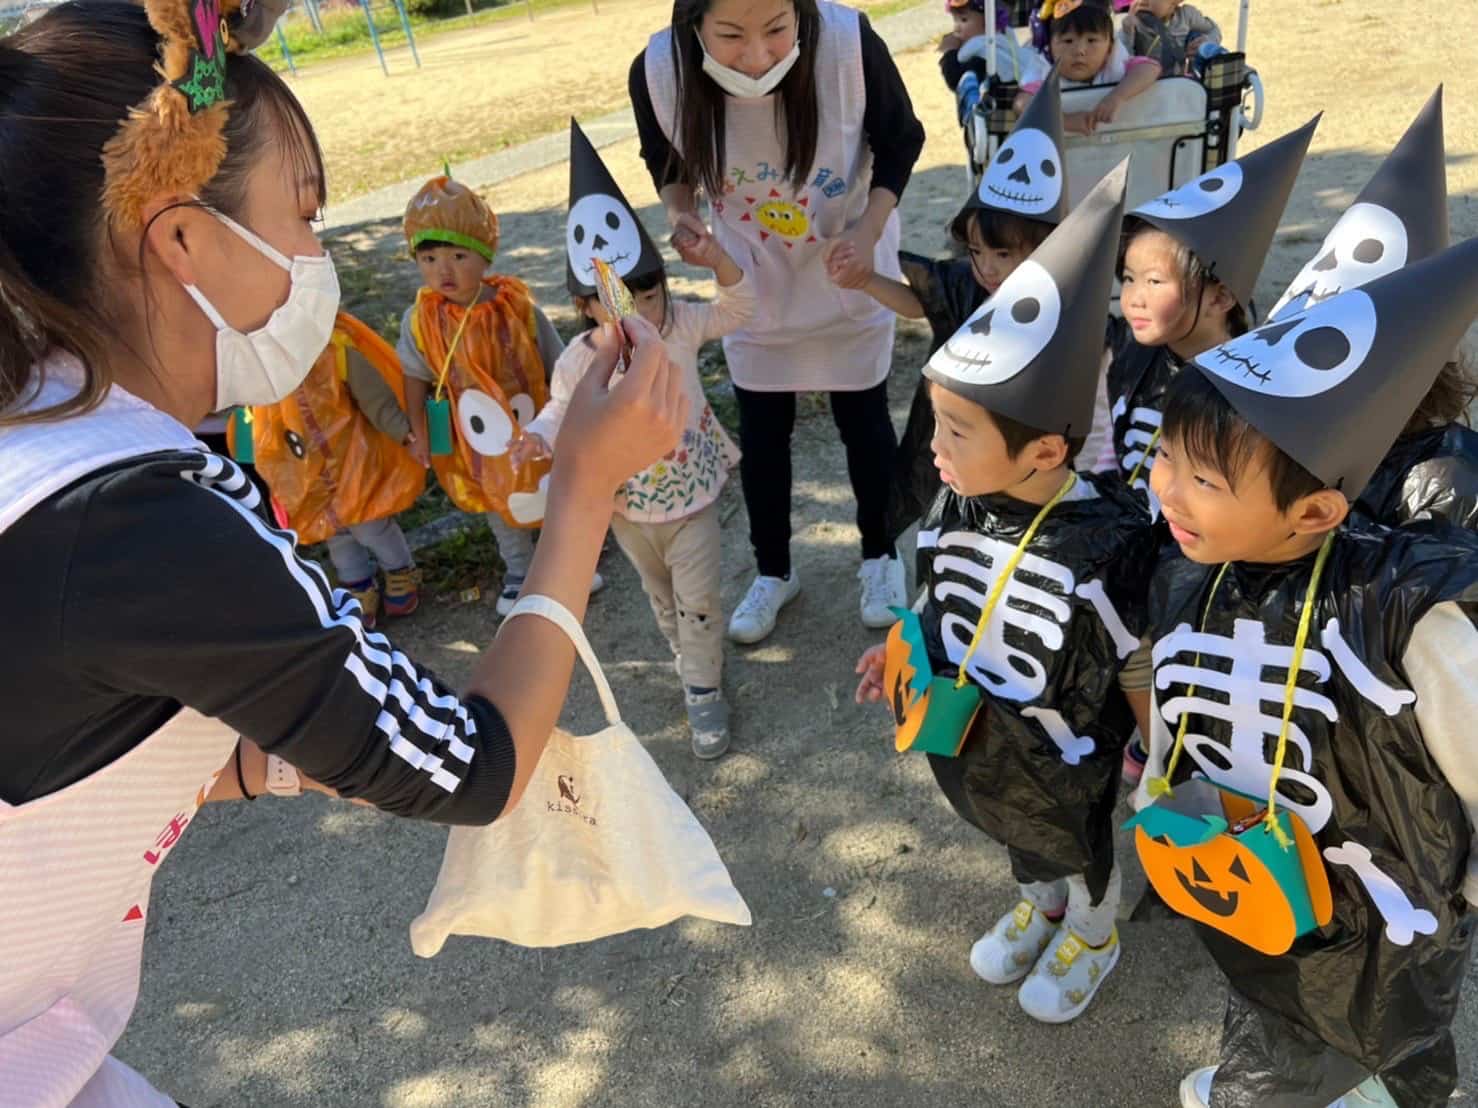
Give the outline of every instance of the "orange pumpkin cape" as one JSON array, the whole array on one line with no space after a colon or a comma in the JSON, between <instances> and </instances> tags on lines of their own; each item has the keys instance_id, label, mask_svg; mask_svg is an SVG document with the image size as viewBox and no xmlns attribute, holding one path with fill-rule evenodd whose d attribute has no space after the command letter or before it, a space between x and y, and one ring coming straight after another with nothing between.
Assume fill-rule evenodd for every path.
<instances>
[{"instance_id":1,"label":"orange pumpkin cape","mask_svg":"<svg viewBox=\"0 0 1478 1108\"><path fill-rule=\"evenodd\" d=\"M250 424L255 466L272 491L273 506L279 521L295 530L303 543L321 542L348 526L390 517L410 507L424 488L425 471L401 444L377 430L356 404L348 386L348 350L356 350L388 382L401 406L405 407L404 378L396 351L377 333L345 312L339 312L331 339L300 387L277 405L252 407ZM233 419L227 428L234 456L237 427Z\"/></svg>"},{"instance_id":2,"label":"orange pumpkin cape","mask_svg":"<svg viewBox=\"0 0 1478 1108\"><path fill-rule=\"evenodd\" d=\"M545 458L515 467L506 453L521 429L549 399L544 368L537 343L534 304L526 286L515 278L494 275L483 282L492 295L465 309L433 290L421 288L412 315L413 339L437 379L432 396L446 395L450 400L453 449L449 455L433 455L431 463L444 490L457 507L468 512L497 512L507 523L520 528L536 528L542 520L550 461Z\"/></svg>"}]
</instances>

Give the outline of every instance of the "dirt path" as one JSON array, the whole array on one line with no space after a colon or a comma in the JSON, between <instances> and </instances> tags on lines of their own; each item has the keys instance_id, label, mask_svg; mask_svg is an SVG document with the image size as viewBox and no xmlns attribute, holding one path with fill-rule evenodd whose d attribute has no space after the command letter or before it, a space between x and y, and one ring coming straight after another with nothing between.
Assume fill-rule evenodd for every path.
<instances>
[{"instance_id":1,"label":"dirt path","mask_svg":"<svg viewBox=\"0 0 1478 1108\"><path fill-rule=\"evenodd\" d=\"M965 963L970 943L1015 897L1003 853L950 815L921 760L892 755L883 717L850 704L852 660L874 639L856 623L856 540L841 451L825 409L809 406L796 431L795 555L806 588L768 644L731 652L727 679L736 712L736 753L709 767L687 755L679 694L635 576L616 553L604 560L609 583L588 624L629 720L717 841L756 917L748 931L694 923L544 954L458 939L431 963L412 957L405 932L436 876L442 833L314 799L206 810L154 894L142 1005L119 1051L187 1104L410 1108L844 1105L854 1108L979 1104L1016 1108L1163 1108L1184 1072L1215 1057L1223 983L1182 925L1127 924L1124 960L1093 1009L1067 1028L1035 1026L1017 1010L1010 992L980 985ZM1260 7L1251 42L1272 96L1261 138L1273 137L1328 107L1259 295L1269 298L1296 268L1445 73L1453 236L1478 234L1478 84L1463 67L1478 13L1448 8L1444 32L1393 56L1384 21L1364 21L1362 0ZM530 281L547 307L561 308L564 168L517 179L489 193L504 222L503 266ZM959 197L958 140L931 55L916 52L899 60L932 137L904 204L909 245L932 250ZM414 290L413 267L397 258L399 230L390 223L359 228L335 241L352 306L376 323L397 315ZM495 628L490 605L437 601L393 632L407 651L460 681ZM726 495L725 603L736 603L750 575L743 509L733 488ZM1478 1104L1478 992L1471 972L1457 1033L1466 1076L1456 1104ZM924 346L919 330L903 327L892 394L898 421ZM631 142L606 151L612 170L636 201L653 199ZM578 681L569 712L575 731L598 725L591 689ZM1203 0L1201 7L1231 26L1234 0Z\"/></svg>"}]
</instances>

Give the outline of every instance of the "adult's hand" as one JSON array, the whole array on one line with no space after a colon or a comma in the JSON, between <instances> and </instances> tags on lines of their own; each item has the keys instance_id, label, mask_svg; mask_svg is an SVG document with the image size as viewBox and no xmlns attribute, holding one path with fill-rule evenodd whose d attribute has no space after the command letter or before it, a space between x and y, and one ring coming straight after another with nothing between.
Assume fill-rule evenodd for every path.
<instances>
[{"instance_id":1,"label":"adult's hand","mask_svg":"<svg viewBox=\"0 0 1478 1108\"><path fill-rule=\"evenodd\" d=\"M873 260L878 237L865 222L859 222L834 239L827 246L823 256L828 275L832 282L841 288L860 289L866 285L874 273Z\"/></svg>"},{"instance_id":2,"label":"adult's hand","mask_svg":"<svg viewBox=\"0 0 1478 1108\"><path fill-rule=\"evenodd\" d=\"M709 260L717 246L711 231L694 211L685 211L677 214L673 220L673 229L669 242L685 263L699 268L713 268L714 263Z\"/></svg>"}]
</instances>

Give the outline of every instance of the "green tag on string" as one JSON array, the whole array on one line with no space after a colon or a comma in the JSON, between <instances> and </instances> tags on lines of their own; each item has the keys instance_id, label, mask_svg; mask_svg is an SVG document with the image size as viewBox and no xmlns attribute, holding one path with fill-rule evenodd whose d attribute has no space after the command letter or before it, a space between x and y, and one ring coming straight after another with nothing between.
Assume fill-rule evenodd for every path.
<instances>
[{"instance_id":1,"label":"green tag on string","mask_svg":"<svg viewBox=\"0 0 1478 1108\"><path fill-rule=\"evenodd\" d=\"M246 464L254 464L254 447L252 433L252 422L248 408L238 407L231 413L232 425L231 448L233 459Z\"/></svg>"},{"instance_id":2,"label":"green tag on string","mask_svg":"<svg viewBox=\"0 0 1478 1108\"><path fill-rule=\"evenodd\" d=\"M427 397L426 408L430 455L439 456L448 456L453 453L450 400L448 396L438 396Z\"/></svg>"}]
</instances>

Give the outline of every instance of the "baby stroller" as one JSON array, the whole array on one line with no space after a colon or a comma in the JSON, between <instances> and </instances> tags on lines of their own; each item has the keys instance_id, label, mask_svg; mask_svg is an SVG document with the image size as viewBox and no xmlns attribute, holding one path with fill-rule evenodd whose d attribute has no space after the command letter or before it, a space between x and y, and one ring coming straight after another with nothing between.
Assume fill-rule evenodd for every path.
<instances>
[{"instance_id":1,"label":"baby stroller","mask_svg":"<svg viewBox=\"0 0 1478 1108\"><path fill-rule=\"evenodd\" d=\"M1125 157L1131 155L1127 200L1130 209L1233 159L1241 132L1259 127L1264 107L1264 90L1256 71L1247 66L1245 47L1250 0L1241 0L1236 50L1206 59L1202 77L1167 76L1123 106L1114 122L1101 125L1093 135L1067 134L1065 156L1071 203L1076 204L1102 177ZM1009 71L998 68L964 126L970 188L977 188L982 172L1017 121L1013 103L1019 89ZM1062 90L1063 112L1088 111L1112 89L1111 84ZM987 51L987 66L1001 57L1000 49Z\"/></svg>"}]
</instances>

